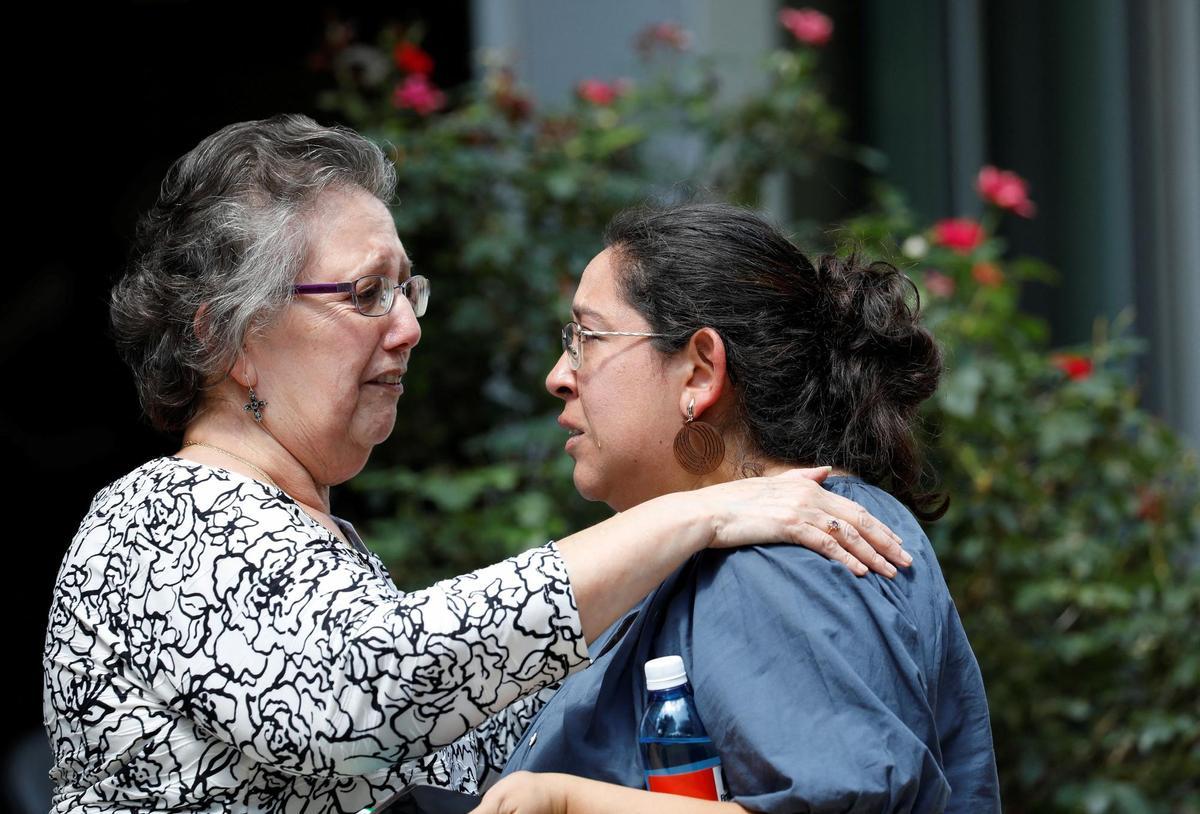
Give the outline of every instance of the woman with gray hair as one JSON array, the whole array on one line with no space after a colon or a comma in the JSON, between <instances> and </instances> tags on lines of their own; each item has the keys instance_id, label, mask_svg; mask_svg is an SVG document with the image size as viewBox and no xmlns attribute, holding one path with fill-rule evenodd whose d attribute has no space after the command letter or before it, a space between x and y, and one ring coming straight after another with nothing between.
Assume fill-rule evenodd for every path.
<instances>
[{"instance_id":1,"label":"woman with gray hair","mask_svg":"<svg viewBox=\"0 0 1200 814\"><path fill-rule=\"evenodd\" d=\"M587 664L589 643L696 551L778 539L812 547L866 574L867 565L890 576L906 558L893 534L855 504L819 488L825 469L748 479L649 501L577 534L419 592L402 593L348 523L330 514L329 489L361 471L373 447L388 438L429 295L429 281L414 274L387 207L394 193L395 172L378 148L350 130L323 127L300 115L232 125L205 139L169 170L158 201L141 223L129 268L111 295L112 322L120 351L134 373L143 410L157 429L183 437L177 454L147 462L99 492L65 556L54 591L44 657L44 715L54 752L54 811L355 811L418 783L473 791L502 762L550 684Z\"/></svg>"}]
</instances>

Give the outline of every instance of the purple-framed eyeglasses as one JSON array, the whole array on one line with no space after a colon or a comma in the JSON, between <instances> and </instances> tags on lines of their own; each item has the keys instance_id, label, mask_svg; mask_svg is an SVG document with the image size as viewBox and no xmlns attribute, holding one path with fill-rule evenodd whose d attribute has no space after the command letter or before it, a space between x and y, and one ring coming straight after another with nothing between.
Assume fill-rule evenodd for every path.
<instances>
[{"instance_id":1,"label":"purple-framed eyeglasses","mask_svg":"<svg viewBox=\"0 0 1200 814\"><path fill-rule=\"evenodd\" d=\"M428 279L421 275L414 275L399 283L394 283L389 277L382 275L366 275L351 282L333 283L299 284L293 286L293 293L301 294L350 293L353 305L360 314L370 317L384 316L390 312L395 300L395 291L400 290L410 304L416 317L420 318L425 314L430 294L430 284Z\"/></svg>"}]
</instances>

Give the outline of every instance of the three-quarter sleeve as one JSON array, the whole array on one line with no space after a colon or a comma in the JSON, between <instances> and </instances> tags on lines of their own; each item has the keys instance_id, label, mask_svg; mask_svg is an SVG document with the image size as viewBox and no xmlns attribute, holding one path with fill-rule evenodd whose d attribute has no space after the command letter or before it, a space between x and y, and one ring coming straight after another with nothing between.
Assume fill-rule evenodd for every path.
<instances>
[{"instance_id":1,"label":"three-quarter sleeve","mask_svg":"<svg viewBox=\"0 0 1200 814\"><path fill-rule=\"evenodd\" d=\"M226 599L219 604L197 603L193 623L210 634L197 649L161 648L158 657L177 693L171 702L187 716L258 761L295 774L364 774L446 745L526 693L563 678L586 658L577 614L563 565L553 548L537 549L476 572L411 594L397 593L335 544L308 540L298 553L262 557L250 567L242 557L222 557L215 570L215 595ZM183 584L185 592L198 596L194 579Z\"/></svg>"}]
</instances>

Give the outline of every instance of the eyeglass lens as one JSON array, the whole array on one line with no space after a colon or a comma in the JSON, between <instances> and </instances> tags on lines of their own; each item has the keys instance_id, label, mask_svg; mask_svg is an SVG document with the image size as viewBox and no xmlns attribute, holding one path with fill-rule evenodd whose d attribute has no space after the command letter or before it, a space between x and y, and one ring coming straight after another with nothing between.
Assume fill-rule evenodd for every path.
<instances>
[{"instance_id":1,"label":"eyeglass lens","mask_svg":"<svg viewBox=\"0 0 1200 814\"><path fill-rule=\"evenodd\" d=\"M578 370L581 364L581 346L579 329L577 324L573 322L569 322L562 328L562 343L564 351L567 353L572 369Z\"/></svg>"},{"instance_id":2,"label":"eyeglass lens","mask_svg":"<svg viewBox=\"0 0 1200 814\"><path fill-rule=\"evenodd\" d=\"M414 276L398 286L385 276L370 275L355 281L354 299L358 311L367 316L380 316L389 312L393 303L395 288L400 288L412 306L415 316L420 317L424 315L429 297L429 289L428 280L421 276Z\"/></svg>"}]
</instances>

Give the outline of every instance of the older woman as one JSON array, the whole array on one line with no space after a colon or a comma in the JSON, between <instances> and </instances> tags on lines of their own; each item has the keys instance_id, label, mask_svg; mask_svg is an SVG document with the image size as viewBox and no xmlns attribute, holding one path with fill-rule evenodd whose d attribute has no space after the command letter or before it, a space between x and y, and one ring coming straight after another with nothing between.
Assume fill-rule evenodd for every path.
<instances>
[{"instance_id":1,"label":"older woman","mask_svg":"<svg viewBox=\"0 0 1200 814\"><path fill-rule=\"evenodd\" d=\"M473 791L488 764L499 760L537 704L525 703L454 744L489 716L586 664L588 643L695 551L780 537L837 552L850 566L895 572L855 531L900 563L902 555L890 531L796 472L652 501L576 535L423 591L404 595L346 522L330 514L329 488L354 476L390 432L429 294L429 281L414 275L386 205L393 195L394 171L379 150L358 135L293 116L233 125L204 140L173 166L140 230L128 272L113 290L111 308L116 339L135 376L144 410L157 429L183 436L178 454L145 463L98 493L65 557L54 592L45 651L45 719L54 751L55 811L353 811L418 782Z\"/></svg>"},{"instance_id":2,"label":"older woman","mask_svg":"<svg viewBox=\"0 0 1200 814\"><path fill-rule=\"evenodd\" d=\"M999 799L988 712L980 673L930 545L913 515L935 520L945 504L920 486L921 469L912 430L918 406L936 390L941 368L939 350L910 303L912 285L891 266L826 258L815 267L788 241L754 214L724 205L689 205L672 209L628 212L609 227L608 244L583 273L563 338L564 354L546 379L547 388L565 402L560 423L574 432L566 445L580 494L626 512L669 491L698 488L820 460L837 467L825 488L859 503L900 532L915 564L894 580L849 578L809 552L782 545L699 553L655 590L638 609L602 638L593 668L569 679L533 721L501 780L478 809L484 814L758 812L997 812ZM680 654L695 688L696 705L721 756L731 802L709 802L642 791L644 776L638 753L638 723L645 705L644 663L651 658Z\"/></svg>"}]
</instances>

